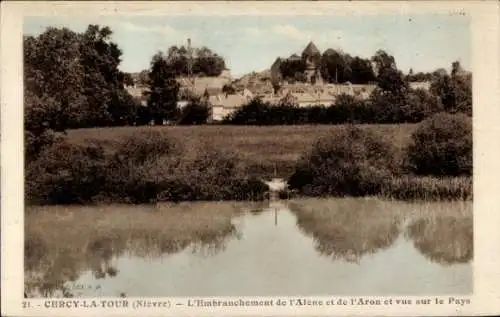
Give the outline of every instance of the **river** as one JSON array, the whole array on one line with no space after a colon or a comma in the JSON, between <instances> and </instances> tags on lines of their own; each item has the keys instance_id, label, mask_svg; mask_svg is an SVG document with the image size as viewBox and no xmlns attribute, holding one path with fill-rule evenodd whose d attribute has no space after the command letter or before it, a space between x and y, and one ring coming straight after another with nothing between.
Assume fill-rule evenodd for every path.
<instances>
[{"instance_id":1,"label":"river","mask_svg":"<svg viewBox=\"0 0 500 317\"><path fill-rule=\"evenodd\" d=\"M470 294L473 290L472 266L473 250L472 202L412 203L385 201L373 198L339 198L333 199L303 199L257 203L188 203L151 206L71 206L29 207L26 212L25 289L29 297L49 297L72 296L79 297L120 296L144 297L193 296L238 296L393 295Z\"/></svg>"}]
</instances>

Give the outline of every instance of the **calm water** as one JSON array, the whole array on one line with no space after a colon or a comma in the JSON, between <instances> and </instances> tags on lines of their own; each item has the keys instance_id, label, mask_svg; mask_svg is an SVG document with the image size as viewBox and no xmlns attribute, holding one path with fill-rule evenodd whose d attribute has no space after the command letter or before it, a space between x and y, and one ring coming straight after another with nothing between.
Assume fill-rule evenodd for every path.
<instances>
[{"instance_id":1,"label":"calm water","mask_svg":"<svg viewBox=\"0 0 500 317\"><path fill-rule=\"evenodd\" d=\"M52 207L29 211L26 218L27 245L25 253L25 288L29 296L139 296L237 296L314 295L467 294L472 292L472 203L411 204L379 201L375 199L342 199L310 200L259 204L184 204L180 206L148 207L113 206L105 207Z\"/></svg>"}]
</instances>

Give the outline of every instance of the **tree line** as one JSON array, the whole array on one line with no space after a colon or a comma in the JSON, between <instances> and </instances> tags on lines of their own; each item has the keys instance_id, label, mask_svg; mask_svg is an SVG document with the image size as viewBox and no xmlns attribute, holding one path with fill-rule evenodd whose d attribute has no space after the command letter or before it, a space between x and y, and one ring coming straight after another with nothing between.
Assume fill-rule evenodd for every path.
<instances>
[{"instance_id":1,"label":"tree line","mask_svg":"<svg viewBox=\"0 0 500 317\"><path fill-rule=\"evenodd\" d=\"M118 45L111 40L112 32L110 28L90 24L84 32L78 33L66 28L48 28L39 36L24 36L25 127L28 133L38 137L48 131L62 131L66 129L105 126L139 125L154 122L159 125L168 122L175 124L202 124L207 122L210 116L210 107L204 98L191 97L189 104L181 109L177 105L181 92L177 77L187 74L188 53L185 47L172 47L166 52L159 52L152 57L149 69L141 75L146 87L146 107L142 106L140 100L131 96L124 87L134 82L132 76L119 70L122 52ZM350 79L353 84L352 74L365 78L374 79L378 86L367 101L350 96L339 96L334 104L301 109L292 104L266 105L255 99L240 109L230 118L225 119L225 123L244 124L278 124L368 122L392 123L403 122L417 122L439 110L472 114L472 94L471 75L462 71L459 63L454 63L450 74L442 70L434 72L431 76L432 85L430 92L410 89L408 83L412 74L405 75L397 67L394 57L383 51L379 51L368 61L331 50L327 50L321 57L321 64L326 77L332 79L332 70L335 69L335 81L339 82ZM192 67L194 74L217 75L225 68L224 59L207 48L197 50L197 62ZM260 110L261 119L257 120L255 112L247 111L253 108ZM264 119L263 113L277 118Z\"/></svg>"},{"instance_id":2,"label":"tree line","mask_svg":"<svg viewBox=\"0 0 500 317\"><path fill-rule=\"evenodd\" d=\"M450 74L441 71L432 73L430 89L410 89L409 78L397 69L394 58L385 52L379 50L373 59L375 63L378 76L376 77L377 87L370 95L368 99L362 99L358 97L345 94L338 96L331 105L318 105L307 107L300 107L289 98L285 97L276 105L265 102L259 97L255 98L224 119L224 124L250 125L309 124L375 123L414 123L419 122L439 112L456 113L462 113L472 117L472 75L462 70L459 62L453 62Z\"/></svg>"}]
</instances>

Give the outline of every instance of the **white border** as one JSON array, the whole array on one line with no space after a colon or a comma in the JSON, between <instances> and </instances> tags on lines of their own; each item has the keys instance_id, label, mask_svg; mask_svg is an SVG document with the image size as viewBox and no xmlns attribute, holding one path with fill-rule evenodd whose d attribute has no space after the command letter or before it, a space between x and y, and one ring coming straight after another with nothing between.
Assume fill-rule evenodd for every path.
<instances>
[{"instance_id":1,"label":"white border","mask_svg":"<svg viewBox=\"0 0 500 317\"><path fill-rule=\"evenodd\" d=\"M1 19L1 145L2 233L1 301L2 315L13 316L33 316L44 315L65 316L142 315L157 316L200 315L204 316L269 315L300 315L309 316L332 315L388 315L412 316L423 315L466 315L487 314L494 315L500 311L498 283L500 279L500 221L499 212L500 186L498 180L500 168L500 153L499 42L499 4L495 1L475 2L390 1L368 2L185 2L14 2L2 2ZM130 309L115 310L91 309L44 309L44 301L33 301L30 305L35 306L40 303L40 307L25 310L21 308L23 289L23 207L22 110L22 22L24 16L57 15L165 15L297 15L323 15L327 14L350 15L414 13L437 13L458 14L464 12L472 17L472 54L474 101L474 272L474 295L470 296L471 304L463 306L446 305L372 306L334 306L329 309L318 307L290 307L278 308L250 307L227 309L202 309L174 308L162 310L155 308L138 310ZM133 299L128 298L129 305L133 305ZM446 301L448 297L441 297Z\"/></svg>"}]
</instances>

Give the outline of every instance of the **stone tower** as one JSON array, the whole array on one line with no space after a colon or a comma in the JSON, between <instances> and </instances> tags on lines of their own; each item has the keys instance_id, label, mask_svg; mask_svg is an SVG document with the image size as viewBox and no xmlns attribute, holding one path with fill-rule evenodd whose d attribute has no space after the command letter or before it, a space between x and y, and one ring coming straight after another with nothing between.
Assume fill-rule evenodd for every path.
<instances>
[{"instance_id":1,"label":"stone tower","mask_svg":"<svg viewBox=\"0 0 500 317\"><path fill-rule=\"evenodd\" d=\"M321 53L314 43L311 40L302 53L302 59L306 66L305 74L307 78L307 82L313 84L320 83L322 82L322 78L320 74L319 69L321 58Z\"/></svg>"}]
</instances>

